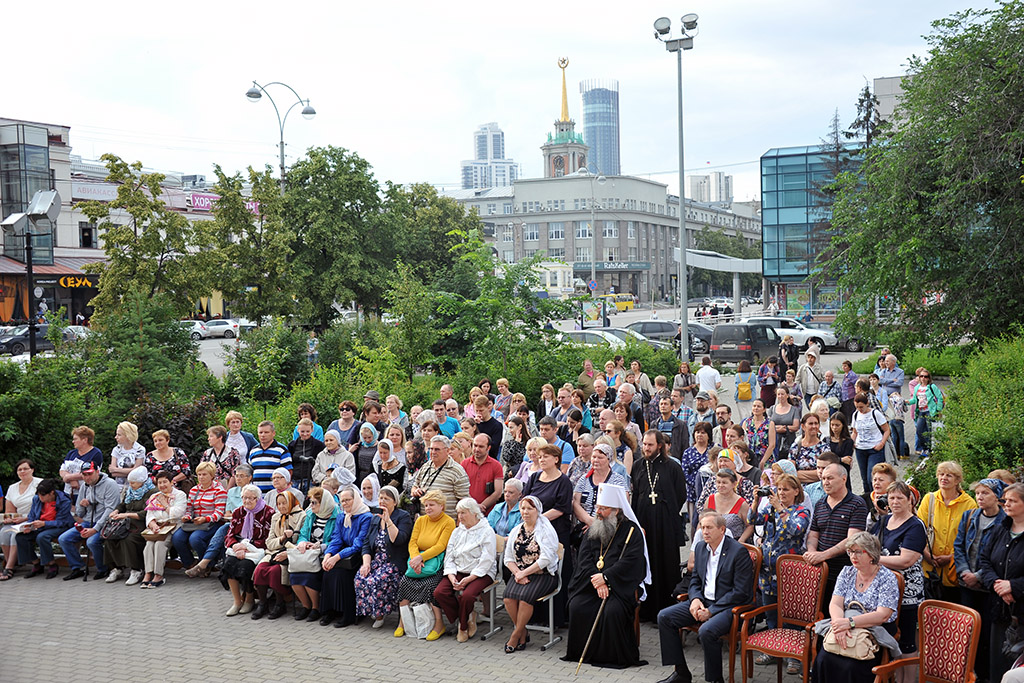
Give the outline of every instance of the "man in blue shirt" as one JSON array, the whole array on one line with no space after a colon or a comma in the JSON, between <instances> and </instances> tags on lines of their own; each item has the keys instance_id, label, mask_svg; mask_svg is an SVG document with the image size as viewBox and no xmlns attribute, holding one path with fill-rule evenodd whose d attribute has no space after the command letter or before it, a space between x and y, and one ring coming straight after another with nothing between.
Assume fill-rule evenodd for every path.
<instances>
[{"instance_id":1,"label":"man in blue shirt","mask_svg":"<svg viewBox=\"0 0 1024 683\"><path fill-rule=\"evenodd\" d=\"M449 418L446 411L446 401L439 399L433 402L433 409L437 425L442 434L450 439L461 430L458 420Z\"/></svg>"},{"instance_id":2,"label":"man in blue shirt","mask_svg":"<svg viewBox=\"0 0 1024 683\"><path fill-rule=\"evenodd\" d=\"M546 416L540 420L538 426L539 434L543 438L550 444L560 448L562 452L561 469L563 473L567 472L569 467L575 456L575 454L570 444L557 436L557 422L550 416Z\"/></svg>"},{"instance_id":3,"label":"man in blue shirt","mask_svg":"<svg viewBox=\"0 0 1024 683\"><path fill-rule=\"evenodd\" d=\"M272 478L274 470L281 467L291 470L293 466L291 456L286 446L276 441L276 431L273 423L269 421L264 421L259 424L257 431L258 442L257 446L249 451L248 457L249 463L253 468L253 478L252 483L260 488L261 492L265 494L274 488Z\"/></svg>"}]
</instances>

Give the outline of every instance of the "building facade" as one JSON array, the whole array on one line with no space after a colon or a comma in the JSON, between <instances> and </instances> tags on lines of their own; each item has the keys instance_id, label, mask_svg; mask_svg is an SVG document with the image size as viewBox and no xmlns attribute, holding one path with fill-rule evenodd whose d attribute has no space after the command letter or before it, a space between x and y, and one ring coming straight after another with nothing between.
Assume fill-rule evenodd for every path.
<instances>
[{"instance_id":1,"label":"building facade","mask_svg":"<svg viewBox=\"0 0 1024 683\"><path fill-rule=\"evenodd\" d=\"M689 177L690 199L696 202L705 203L716 203L729 204L733 202L733 176L718 172L713 172L706 175L695 175Z\"/></svg>"},{"instance_id":2,"label":"building facade","mask_svg":"<svg viewBox=\"0 0 1024 683\"><path fill-rule=\"evenodd\" d=\"M504 133L495 121L481 125L474 133L474 159L461 162L461 185L463 189L494 187L511 185L518 178L518 166L515 161L505 158L505 146Z\"/></svg>"},{"instance_id":3,"label":"building facade","mask_svg":"<svg viewBox=\"0 0 1024 683\"><path fill-rule=\"evenodd\" d=\"M583 118L583 138L589 149L589 160L587 166L591 173L607 175L621 175L620 156L619 99L618 80L585 80L580 83Z\"/></svg>"}]
</instances>

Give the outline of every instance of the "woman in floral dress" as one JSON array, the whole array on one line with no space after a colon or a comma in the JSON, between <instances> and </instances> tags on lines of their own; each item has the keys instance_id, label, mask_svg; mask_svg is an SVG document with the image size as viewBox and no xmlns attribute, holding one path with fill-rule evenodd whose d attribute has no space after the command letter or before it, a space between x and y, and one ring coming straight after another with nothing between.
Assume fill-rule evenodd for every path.
<instances>
[{"instance_id":1,"label":"woman in floral dress","mask_svg":"<svg viewBox=\"0 0 1024 683\"><path fill-rule=\"evenodd\" d=\"M391 485L380 489L379 497L380 513L374 515L362 551L362 566L355 578L357 616L374 616L373 628L380 628L386 616L396 609L398 589L404 570L408 563L408 544L413 524L410 514L397 507L400 496L397 489Z\"/></svg>"},{"instance_id":2,"label":"woman in floral dress","mask_svg":"<svg viewBox=\"0 0 1024 683\"><path fill-rule=\"evenodd\" d=\"M773 455L775 448L775 426L767 416L764 401L756 398L751 405L751 416L742 421L742 425L746 433L746 439L752 452L751 464L759 463L756 465L762 469L767 469L769 458Z\"/></svg>"}]
</instances>

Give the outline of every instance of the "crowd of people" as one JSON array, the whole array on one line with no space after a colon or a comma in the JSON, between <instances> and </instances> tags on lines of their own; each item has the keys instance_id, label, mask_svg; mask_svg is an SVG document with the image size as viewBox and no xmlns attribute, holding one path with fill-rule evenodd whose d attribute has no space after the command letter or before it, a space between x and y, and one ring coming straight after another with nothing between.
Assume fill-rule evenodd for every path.
<instances>
[{"instance_id":1,"label":"crowd of people","mask_svg":"<svg viewBox=\"0 0 1024 683\"><path fill-rule=\"evenodd\" d=\"M548 618L538 603L552 600L555 628L568 627L566 660L619 667L643 664L633 626L634 613L659 627L662 663L674 667L666 681L691 681L678 629L698 625L706 680L722 681L722 643L735 605L771 604L778 599L777 558L794 554L829 569L823 600L839 639L849 626L843 614L853 600L864 606L855 624L898 632L901 652L916 649L917 606L927 595L975 606L985 619L987 649L977 666L980 679L996 680L1008 667L999 647L1024 598L1024 487L1002 470L964 489L963 472L953 461L938 465L938 490L922 494L900 478L890 440L900 440L906 405L914 410L919 457L929 456L928 427L942 412L942 394L922 367L908 385L894 355L886 354L878 372L860 378L845 361L841 378L819 370L814 349L800 356L785 349L756 369L741 363L731 402L723 395L721 374L704 358L696 373L684 362L675 377L648 377L639 362L614 357L599 371L589 359L574 384L545 385L536 403L514 390L509 379L481 380L462 405L446 384L431 405L405 409L400 397L373 392L339 403L337 419L323 421L311 404L300 404L287 444L270 421L259 422L253 435L235 410L207 430L208 448L194 461L159 429L146 449L134 424L122 422L109 457L98 451L91 428L78 426L56 479L39 479L31 461L22 460L4 501L1 580L59 576L54 541L67 559L66 581L89 576L81 544L92 558L95 579L153 590L166 586L169 557L185 570L171 581L217 578L231 596L225 614L349 627L365 618L378 630L391 614L399 617L393 635L438 640L450 630L461 643L477 635L477 603L484 592L500 585L503 605L513 625L503 650L511 655L529 646L529 625ZM864 673L823 651L812 668L815 680L847 679ZM760 548L763 560L757 577L743 542ZM863 497L850 490L854 469L865 484ZM904 578L902 601L893 590L896 572ZM679 560L692 534L688 563Z\"/></svg>"}]
</instances>

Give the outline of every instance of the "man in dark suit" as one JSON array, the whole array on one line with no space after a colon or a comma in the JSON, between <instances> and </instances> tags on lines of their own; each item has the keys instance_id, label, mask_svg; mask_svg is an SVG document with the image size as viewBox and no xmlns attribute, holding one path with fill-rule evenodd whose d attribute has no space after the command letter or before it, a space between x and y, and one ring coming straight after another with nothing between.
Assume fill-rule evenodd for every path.
<instances>
[{"instance_id":1,"label":"man in dark suit","mask_svg":"<svg viewBox=\"0 0 1024 683\"><path fill-rule=\"evenodd\" d=\"M705 680L711 683L723 682L722 651L721 637L729 632L732 618L731 609L735 606L752 603L753 565L748 552L739 542L725 535L726 521L721 513L709 511L701 515L700 524L703 540L695 550L694 571L688 587L689 600L663 609L657 614L663 665L675 666L673 673L658 683L691 683L692 676L686 664L679 629L699 623L698 639L704 650ZM677 594L688 588L681 583L676 590Z\"/></svg>"}]
</instances>

